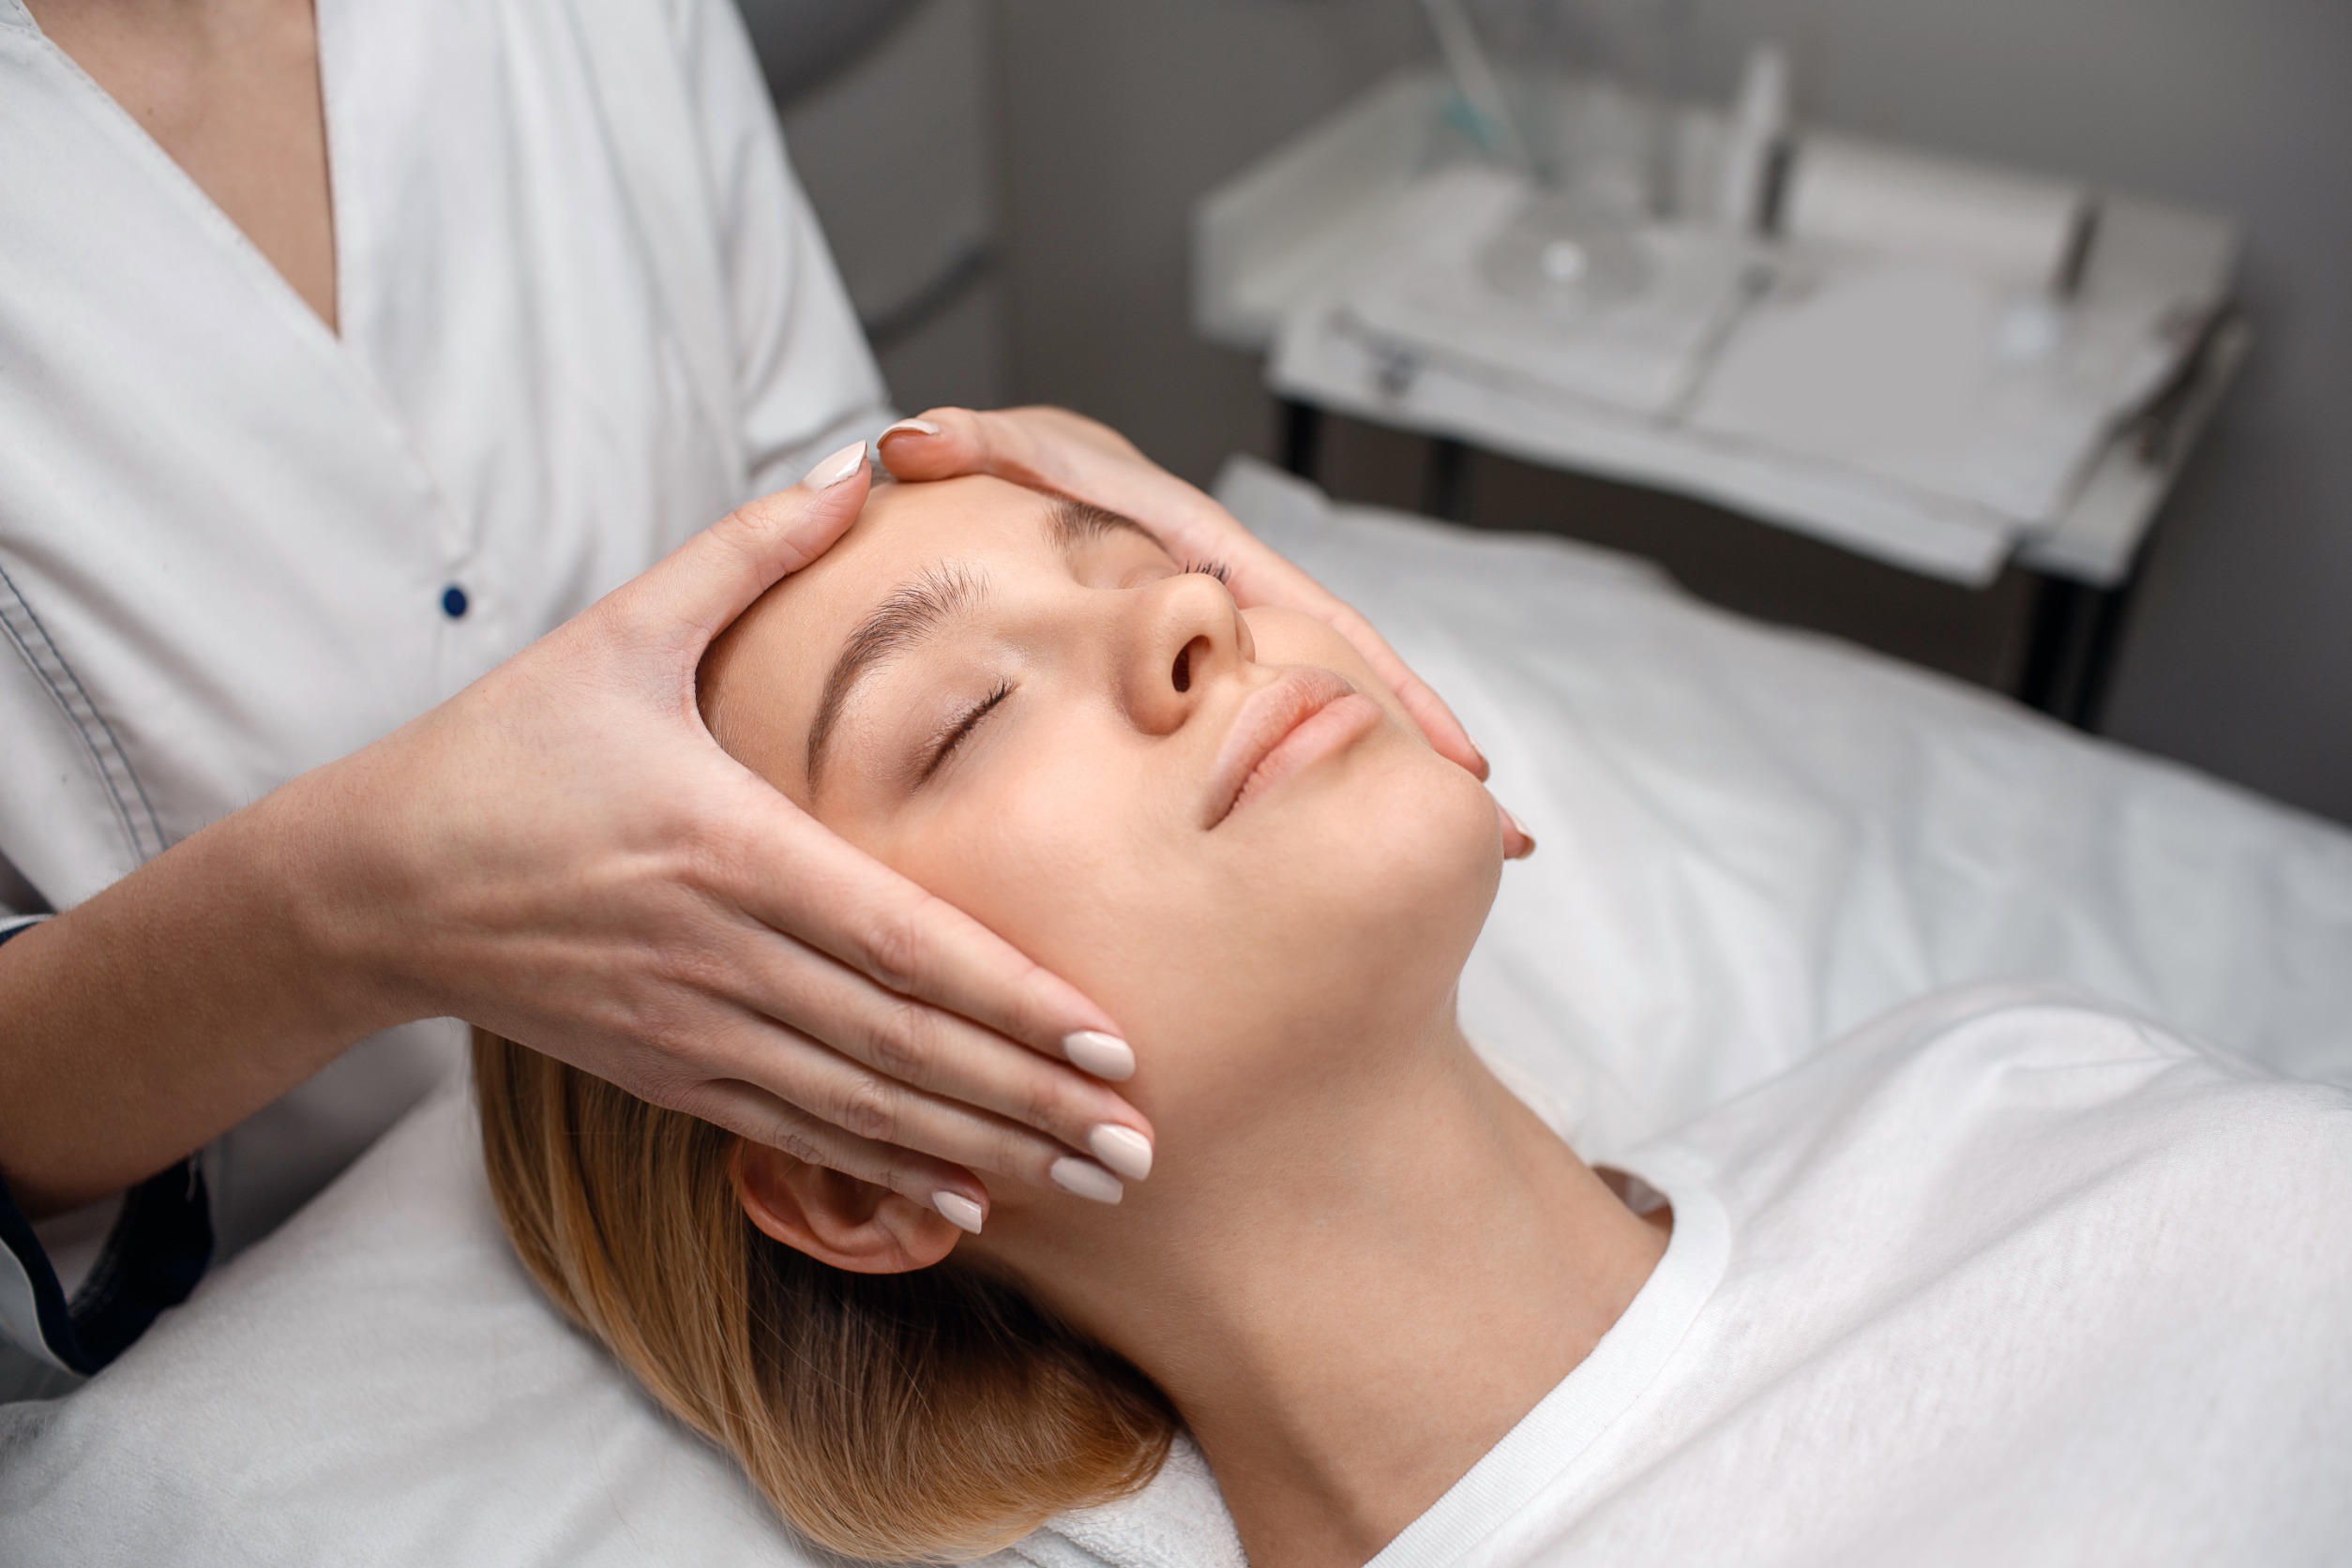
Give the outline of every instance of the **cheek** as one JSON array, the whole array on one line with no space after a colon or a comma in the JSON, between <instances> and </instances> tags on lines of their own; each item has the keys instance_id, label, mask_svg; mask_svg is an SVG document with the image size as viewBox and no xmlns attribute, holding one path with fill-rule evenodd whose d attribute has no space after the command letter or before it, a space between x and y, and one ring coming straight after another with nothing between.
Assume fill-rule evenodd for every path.
<instances>
[{"instance_id":1,"label":"cheek","mask_svg":"<svg viewBox=\"0 0 2352 1568\"><path fill-rule=\"evenodd\" d=\"M1197 792L1177 787L1165 744L1077 728L1049 737L1029 736L1018 756L969 779L935 816L903 837L883 858L916 882L960 908L1109 1011L1138 1049L1166 1061L1165 1047L1233 1033L1275 1010L1286 988L1275 949L1294 946L1297 929L1313 922L1271 890L1315 879L1295 850L1268 856L1256 847L1200 831L1191 818Z\"/></svg>"},{"instance_id":2,"label":"cheek","mask_svg":"<svg viewBox=\"0 0 2352 1568\"><path fill-rule=\"evenodd\" d=\"M1021 737L1021 745L955 784L937 810L901 835L882 857L920 884L972 914L1034 959L1079 987L1107 1007L1116 1007L1108 983L1135 969L1147 942L1181 951L1195 937L1176 916L1194 897L1202 867L1178 850L1190 835L1147 743L1075 722Z\"/></svg>"},{"instance_id":3,"label":"cheek","mask_svg":"<svg viewBox=\"0 0 2352 1568\"><path fill-rule=\"evenodd\" d=\"M1315 1043L1337 1047L1400 1015L1446 1006L1498 884L1501 843L1492 802L1480 785L1407 733L1385 733L1337 766L1300 778L1214 832L1201 833L1189 818L1195 794L1172 787L1168 757L1154 743L1076 723L1025 744L957 781L934 810L877 849L893 867L969 913L1111 1012L1152 1070L1136 1080L1137 1103L1153 1115L1239 1115L1276 1076L1329 1070Z\"/></svg>"},{"instance_id":4,"label":"cheek","mask_svg":"<svg viewBox=\"0 0 2352 1568\"><path fill-rule=\"evenodd\" d=\"M1304 1024L1330 1033L1357 1010L1384 1014L1443 1003L1495 895L1501 857L1493 803L1474 779L1401 734L1207 835L1189 822L1190 794L1168 790L1165 762L1145 746L1046 746L963 792L886 858L915 881L957 905L1109 1010L1137 1045L1183 1045L1189 1059L1213 1041L1234 1052Z\"/></svg>"}]
</instances>

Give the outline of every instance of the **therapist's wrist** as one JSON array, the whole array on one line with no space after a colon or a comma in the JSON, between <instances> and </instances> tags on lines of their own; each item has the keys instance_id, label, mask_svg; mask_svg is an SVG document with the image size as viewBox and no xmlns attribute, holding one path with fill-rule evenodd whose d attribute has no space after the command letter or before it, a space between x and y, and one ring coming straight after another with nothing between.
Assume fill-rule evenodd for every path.
<instances>
[{"instance_id":1,"label":"therapist's wrist","mask_svg":"<svg viewBox=\"0 0 2352 1568\"><path fill-rule=\"evenodd\" d=\"M252 848L249 864L264 885L260 894L276 912L256 935L271 947L273 968L286 977L289 998L306 1021L301 1033L339 1046L442 1011L432 987L420 983L413 957L415 932L430 916L416 892L430 877L402 812L376 791L364 753L299 777L249 809L250 820L240 824Z\"/></svg>"}]
</instances>

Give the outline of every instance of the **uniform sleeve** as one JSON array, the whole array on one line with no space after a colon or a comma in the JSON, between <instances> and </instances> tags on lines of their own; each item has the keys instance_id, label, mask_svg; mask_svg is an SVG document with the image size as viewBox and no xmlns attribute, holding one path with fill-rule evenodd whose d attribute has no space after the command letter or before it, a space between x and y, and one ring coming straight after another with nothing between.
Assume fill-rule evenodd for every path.
<instances>
[{"instance_id":1,"label":"uniform sleeve","mask_svg":"<svg viewBox=\"0 0 2352 1568\"><path fill-rule=\"evenodd\" d=\"M752 494L764 493L794 480L815 460L850 441L873 436L893 418L887 392L816 219L789 164L776 117L739 14L730 0L678 0L681 44L721 227L719 239L735 340L735 369Z\"/></svg>"},{"instance_id":2,"label":"uniform sleeve","mask_svg":"<svg viewBox=\"0 0 2352 1568\"><path fill-rule=\"evenodd\" d=\"M0 1178L0 1334L38 1360L71 1373L87 1375L101 1369L142 1334L161 1312L186 1300L209 1263L214 1244L208 1197L201 1168L191 1156L130 1189L98 1259L79 1289L68 1299L33 1225L19 1212L4 1178ZM0 944L17 937L38 921L0 918Z\"/></svg>"}]
</instances>

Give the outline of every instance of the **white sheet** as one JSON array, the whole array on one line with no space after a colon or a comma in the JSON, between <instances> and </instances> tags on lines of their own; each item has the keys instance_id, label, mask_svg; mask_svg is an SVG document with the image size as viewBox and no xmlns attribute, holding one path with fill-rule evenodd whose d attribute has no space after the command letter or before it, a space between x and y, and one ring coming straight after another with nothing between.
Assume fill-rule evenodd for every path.
<instances>
[{"instance_id":1,"label":"white sheet","mask_svg":"<svg viewBox=\"0 0 2352 1568\"><path fill-rule=\"evenodd\" d=\"M1821 640L1758 628L1692 604L1638 564L1551 541L1487 537L1323 505L1313 493L1262 468L1240 468L1225 488L1239 511L1374 617L1453 701L1495 761L1497 788L1543 841L1535 860L1514 868L1464 985L1465 1017L1483 1045L1561 1098L1590 1153L1632 1139L1802 1058L1828 1036L1907 998L1971 978L2053 978L2154 1013L2292 1072L2352 1077L2352 834L2035 720L2004 702ZM65 1402L0 1410L0 1559L13 1564L565 1564L806 1562L728 1465L672 1426L539 1301L497 1235L460 1097L432 1100L279 1234L228 1265L108 1372Z\"/></svg>"},{"instance_id":2,"label":"white sheet","mask_svg":"<svg viewBox=\"0 0 2352 1568\"><path fill-rule=\"evenodd\" d=\"M1498 906L1463 982L1465 1024L1494 1054L1554 1074L1562 1040L1577 1060L1563 1084L1582 1138L1601 1149L1648 1135L1790 1064L1867 1018L1928 991L1980 980L2046 979L2164 1019L2291 1074L2352 1082L2352 834L2192 773L2080 735L1981 690L1821 638L1772 629L1695 605L1642 563L1528 535L1476 535L1365 508L1329 507L1312 489L1261 464L1236 462L1219 492L1263 535L1362 609L1448 699L1494 762L1493 789L1539 838L1540 853L1506 871Z\"/></svg>"}]
</instances>

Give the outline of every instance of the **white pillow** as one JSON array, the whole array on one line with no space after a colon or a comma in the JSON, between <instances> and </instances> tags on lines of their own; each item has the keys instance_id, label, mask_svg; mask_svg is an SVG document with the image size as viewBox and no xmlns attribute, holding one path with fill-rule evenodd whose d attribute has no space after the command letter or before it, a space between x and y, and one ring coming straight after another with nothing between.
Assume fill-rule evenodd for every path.
<instances>
[{"instance_id":1,"label":"white pillow","mask_svg":"<svg viewBox=\"0 0 2352 1568\"><path fill-rule=\"evenodd\" d=\"M410 1564L438 1568L531 1564L813 1564L821 1560L794 1548L730 1461L665 1417L596 1346L556 1315L513 1257L492 1209L463 1079L452 1079L277 1233L228 1263L106 1371L64 1401L0 1410L0 1559L13 1564Z\"/></svg>"}]
</instances>

